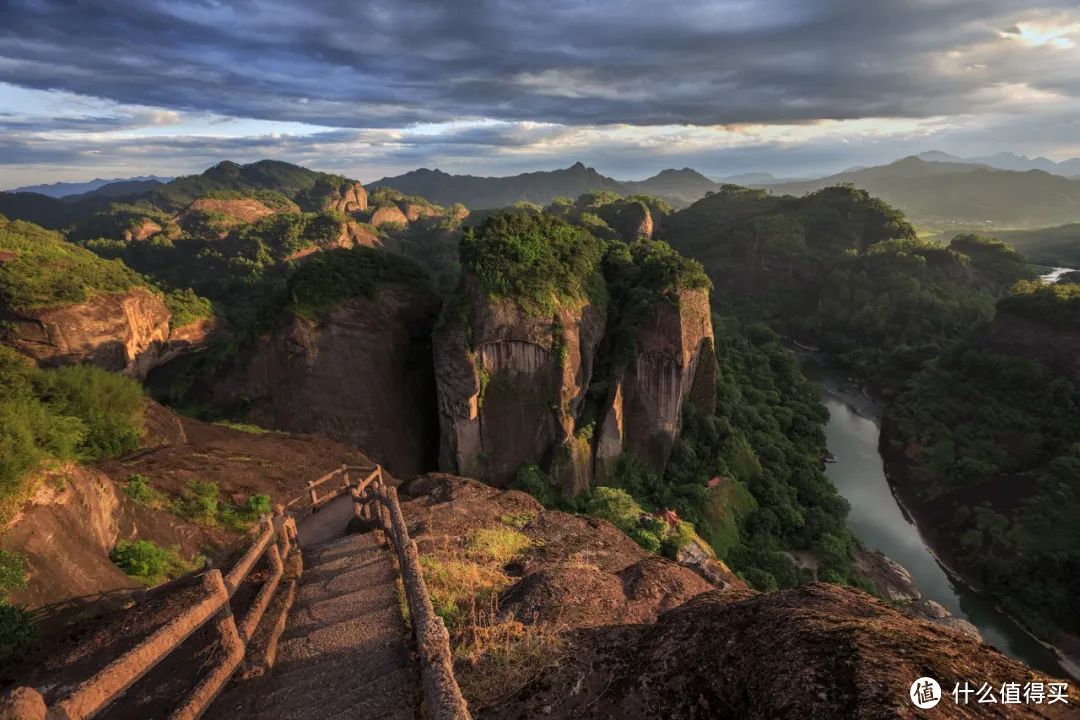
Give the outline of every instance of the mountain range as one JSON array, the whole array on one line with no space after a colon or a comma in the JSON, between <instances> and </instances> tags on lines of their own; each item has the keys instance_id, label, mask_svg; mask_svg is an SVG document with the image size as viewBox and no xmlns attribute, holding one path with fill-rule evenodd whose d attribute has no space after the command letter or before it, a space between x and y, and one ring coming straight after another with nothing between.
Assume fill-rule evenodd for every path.
<instances>
[{"instance_id":1,"label":"mountain range","mask_svg":"<svg viewBox=\"0 0 1080 720\"><path fill-rule=\"evenodd\" d=\"M902 210L913 221L922 226L972 226L1010 228L1048 227L1080 221L1080 180L1067 178L1040 170L1012 171L967 163L929 161L912 155L888 165L845 172L811 181L791 182L768 186L773 193L799 195L836 185L850 184L863 189Z\"/></svg>"},{"instance_id":2,"label":"mountain range","mask_svg":"<svg viewBox=\"0 0 1080 720\"><path fill-rule=\"evenodd\" d=\"M987 156L966 158L939 151L930 151L917 155L920 159L936 162L952 162L982 165L997 169L1018 171L1041 170L1049 173L1071 177L1080 176L1080 158L1073 158L1058 162L1042 157L1031 158L1009 152L1002 152Z\"/></svg>"},{"instance_id":3,"label":"mountain range","mask_svg":"<svg viewBox=\"0 0 1080 720\"><path fill-rule=\"evenodd\" d=\"M17 187L5 192L27 192L40 194L55 198L61 198L85 194L91 192L104 190L104 194L115 196L130 194L135 184L142 184L147 189L156 184L168 183L173 178L153 175L145 175L126 178L103 179L98 178L85 182L65 182ZM109 188L115 191L110 192Z\"/></svg>"},{"instance_id":4,"label":"mountain range","mask_svg":"<svg viewBox=\"0 0 1080 720\"><path fill-rule=\"evenodd\" d=\"M568 168L552 171L532 172L510 177L483 177L449 174L437 169L423 168L393 177L387 177L369 184L369 188L390 187L407 194L422 196L440 205L463 204L472 209L487 209L509 206L522 201L546 205L557 197L575 198L589 191L610 191L621 195L646 194L662 198L677 206L685 206L705 195L709 191L718 189L719 184L690 168L665 170L643 181L620 181L603 175L594 169L578 162Z\"/></svg>"}]
</instances>

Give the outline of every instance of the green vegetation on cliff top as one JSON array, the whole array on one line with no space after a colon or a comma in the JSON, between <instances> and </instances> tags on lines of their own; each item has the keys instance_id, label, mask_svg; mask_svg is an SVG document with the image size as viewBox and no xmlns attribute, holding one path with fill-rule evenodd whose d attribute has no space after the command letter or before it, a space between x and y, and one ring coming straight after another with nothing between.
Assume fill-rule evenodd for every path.
<instances>
[{"instance_id":1,"label":"green vegetation on cliff top","mask_svg":"<svg viewBox=\"0 0 1080 720\"><path fill-rule=\"evenodd\" d=\"M602 296L599 264L603 251L602 243L585 230L548 216L501 213L488 218L477 227L467 229L461 239L460 250L462 270L475 277L484 293L494 297L510 299L536 312L548 313L553 311L555 302L589 298L595 301Z\"/></svg>"},{"instance_id":2,"label":"green vegetation on cliff top","mask_svg":"<svg viewBox=\"0 0 1080 720\"><path fill-rule=\"evenodd\" d=\"M333 250L319 253L311 257L296 270L289 280L288 289L292 309L298 314L313 319L349 299L372 297L377 290L390 284L400 284L415 288L430 288L430 278L421 266L408 258L382 250L358 247L350 250Z\"/></svg>"},{"instance_id":3,"label":"green vegetation on cliff top","mask_svg":"<svg viewBox=\"0 0 1080 720\"><path fill-rule=\"evenodd\" d=\"M57 233L23 221L10 221L0 215L0 301L11 308L24 309L83 303L96 293L120 293L145 283L141 277L121 262L103 259L91 252L67 242Z\"/></svg>"}]
</instances>

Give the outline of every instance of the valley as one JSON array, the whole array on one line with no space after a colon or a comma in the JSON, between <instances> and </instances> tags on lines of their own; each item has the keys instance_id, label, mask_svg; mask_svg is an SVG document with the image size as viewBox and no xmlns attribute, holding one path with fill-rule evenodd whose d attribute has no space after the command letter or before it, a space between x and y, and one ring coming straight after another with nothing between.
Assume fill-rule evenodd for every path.
<instances>
[{"instance_id":1,"label":"valley","mask_svg":"<svg viewBox=\"0 0 1080 720\"><path fill-rule=\"evenodd\" d=\"M271 160L244 165L225 163L119 198L94 191L70 201L3 195L0 204L21 218L0 223L4 412L26 416L5 429L14 452L0 458L9 527L1 544L17 578L8 589L11 647L29 649L73 680L84 666L49 632L91 619L102 634L140 586L185 580L199 564L226 562L227 550L268 509L299 496L307 480L343 462L381 463L410 508L446 503L452 529L465 513L480 518L422 551L435 608L447 626L465 699L494 717L512 710L471 668L521 679L534 663L590 636L587 652L608 652L597 619L614 612L627 633L676 621L681 606L701 623L735 603L802 608L814 629L829 606L875 617L861 627L882 658L910 652L891 632L942 637L941 673L958 673L949 648L978 646L975 663L1021 662L1048 676L1068 674L1042 642L1069 646L1075 623L1064 597L1075 580L1065 569L1026 587L1016 557L1033 553L1066 569L1076 558L1066 539L1039 532L1050 501L1063 524L1075 511L1068 469L1075 392L1074 291L1064 271L1044 278L1014 248L993 238L963 233L940 245L919 236L902 212L864 190L836 185L798 197L731 185L679 195L686 173L660 173L652 184L660 198L622 184L540 202L514 184L472 183L517 198L499 209L472 209L443 193L440 201ZM872 419L853 414L832 373L820 378L789 347L815 347L882 400ZM999 415L968 421L974 385L980 385ZM524 656L504 666L483 636L495 632ZM736 692L779 658L768 654L732 680ZM903 502L924 525L916 530L895 500L885 473L901 479ZM60 556L77 547L81 569L67 590ZM529 609L534 618L478 613L476 603ZM35 647L27 607L48 616ZM543 703L543 681L526 680L522 695ZM1030 398L985 374L1021 378ZM92 527L69 514L83 504L95 509ZM1005 458L992 448L998 437L1023 450ZM434 544L429 519L408 531ZM41 682L8 666L8 682ZM348 504L322 519L346 525ZM614 542L618 560L590 561ZM643 588L672 581L676 590L651 595ZM934 556L944 557L964 581L943 570ZM309 524L301 542L318 548ZM798 698L806 708L834 700ZM44 539L36 528L65 528Z\"/></svg>"}]
</instances>

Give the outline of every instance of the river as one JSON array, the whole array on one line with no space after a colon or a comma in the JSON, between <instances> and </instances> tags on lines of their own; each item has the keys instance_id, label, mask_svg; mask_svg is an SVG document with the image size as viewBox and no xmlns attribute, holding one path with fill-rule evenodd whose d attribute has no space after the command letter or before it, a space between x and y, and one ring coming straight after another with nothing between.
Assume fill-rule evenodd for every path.
<instances>
[{"instance_id":1,"label":"river","mask_svg":"<svg viewBox=\"0 0 1080 720\"><path fill-rule=\"evenodd\" d=\"M831 415L825 430L829 449L838 459L837 463L827 465L827 475L852 507L847 522L857 538L868 548L880 551L905 567L911 574L924 597L938 602L956 617L968 620L978 628L985 642L1039 670L1061 677L1068 675L1053 651L1038 642L1013 621L995 608L992 602L951 578L937 561L923 540L918 529L907 516L892 493L878 448L880 407L856 391L851 391L842 378L807 365L806 373L820 381L823 402Z\"/></svg>"}]
</instances>

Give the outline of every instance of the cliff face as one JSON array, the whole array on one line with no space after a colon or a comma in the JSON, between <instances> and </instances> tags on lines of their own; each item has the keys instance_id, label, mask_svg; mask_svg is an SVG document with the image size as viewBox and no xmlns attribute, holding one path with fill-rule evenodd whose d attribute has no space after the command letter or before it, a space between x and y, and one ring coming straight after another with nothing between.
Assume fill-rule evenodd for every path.
<instances>
[{"instance_id":1,"label":"cliff face","mask_svg":"<svg viewBox=\"0 0 1080 720\"><path fill-rule=\"evenodd\" d=\"M377 292L373 298L348 300L315 321L287 313L253 350L241 356L215 391L215 402L225 406L249 403L248 418L258 424L294 432L317 433L373 451L373 458L397 475L413 475L433 465L436 444L435 407L429 335L439 309L439 299L425 289L391 286Z\"/></svg>"},{"instance_id":2,"label":"cliff face","mask_svg":"<svg viewBox=\"0 0 1080 720\"><path fill-rule=\"evenodd\" d=\"M586 393L605 322L603 310L585 301L578 307L560 306L552 316L535 316L511 301L487 299L471 279L467 277L459 298L463 318L449 314L436 338L435 363L440 425L440 467L485 478L488 482L502 487L512 479L521 465L542 462L555 447L572 444L575 425ZM587 476L574 482L587 484Z\"/></svg>"},{"instance_id":3,"label":"cliff face","mask_svg":"<svg viewBox=\"0 0 1080 720\"><path fill-rule=\"evenodd\" d=\"M1 332L3 342L33 358L41 365L58 365L90 362L105 368L141 378L159 361L161 353L169 338L169 311L160 297L142 288L136 288L124 294L101 294L82 304L29 310L10 310L7 325Z\"/></svg>"},{"instance_id":4,"label":"cliff face","mask_svg":"<svg viewBox=\"0 0 1080 720\"><path fill-rule=\"evenodd\" d=\"M595 378L594 367L606 324L604 310L584 302L579 309L562 307L551 317L534 317L511 301L486 299L472 280L464 284L457 318L449 311L435 346L440 419L440 468L483 478L500 487L508 483L523 464L548 464L564 495L574 495L607 478L624 452L630 452L655 470L662 471L675 444L685 403L693 402L706 412L714 410L715 372L711 318L707 290L685 290L656 302L635 331L637 352L632 362L612 377ZM608 381L609 397L591 436L578 431L590 382Z\"/></svg>"},{"instance_id":5,"label":"cliff face","mask_svg":"<svg viewBox=\"0 0 1080 720\"><path fill-rule=\"evenodd\" d=\"M1080 335L1012 313L999 310L992 324L990 338L993 345L1006 352L1029 356L1037 359L1055 371L1069 378L1075 383L1080 383Z\"/></svg>"},{"instance_id":6,"label":"cliff face","mask_svg":"<svg viewBox=\"0 0 1080 720\"><path fill-rule=\"evenodd\" d=\"M637 352L633 361L613 379L599 433L596 455L596 477L608 476L622 452L630 452L655 470L662 471L670 455L679 431L682 410L687 402L692 402L707 413L715 410L715 368L714 339L707 290L682 290L674 297L657 303L654 309L637 328L636 338Z\"/></svg>"}]
</instances>

